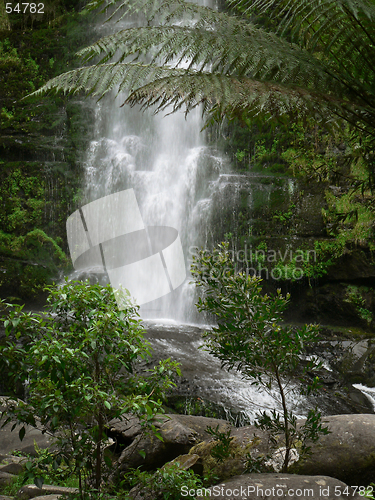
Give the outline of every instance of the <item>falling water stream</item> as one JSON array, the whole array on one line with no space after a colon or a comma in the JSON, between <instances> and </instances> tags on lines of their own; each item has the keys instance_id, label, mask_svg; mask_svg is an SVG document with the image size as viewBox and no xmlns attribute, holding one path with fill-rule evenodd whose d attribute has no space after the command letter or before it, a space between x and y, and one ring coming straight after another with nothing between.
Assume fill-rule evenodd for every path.
<instances>
[{"instance_id":1,"label":"falling water stream","mask_svg":"<svg viewBox=\"0 0 375 500\"><path fill-rule=\"evenodd\" d=\"M209 190L203 187L218 179L228 166L224 158L205 144L204 136L201 132L203 124L200 110L196 109L186 117L184 111L168 115L168 110L155 115L152 109L141 112L139 108L120 107L122 96L115 99L114 93L97 103L95 110L95 135L88 149L85 162L84 200L86 204L112 194L133 188L145 226L167 226L177 230L181 240L186 262L187 278L180 287L167 295L142 306L140 311L143 318L171 318L184 322L197 321L194 303L194 288L189 283L189 275L191 248L206 244L202 234L208 234L212 209L210 205ZM123 29L135 24L138 20L121 21L121 25L114 23L99 24L96 29L101 37L113 30ZM199 0L202 5L208 4L203 0Z\"/></svg>"}]
</instances>

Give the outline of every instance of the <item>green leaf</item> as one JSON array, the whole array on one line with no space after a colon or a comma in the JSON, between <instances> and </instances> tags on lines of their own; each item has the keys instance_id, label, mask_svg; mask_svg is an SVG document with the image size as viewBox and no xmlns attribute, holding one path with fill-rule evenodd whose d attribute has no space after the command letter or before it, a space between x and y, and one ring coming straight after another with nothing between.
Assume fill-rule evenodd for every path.
<instances>
[{"instance_id":1,"label":"green leaf","mask_svg":"<svg viewBox=\"0 0 375 500\"><path fill-rule=\"evenodd\" d=\"M20 441L22 441L25 435L26 431L25 427L23 426L19 431L19 437Z\"/></svg>"},{"instance_id":2,"label":"green leaf","mask_svg":"<svg viewBox=\"0 0 375 500\"><path fill-rule=\"evenodd\" d=\"M164 442L164 440L160 433L156 432L154 432L154 436L160 440L160 441Z\"/></svg>"},{"instance_id":3,"label":"green leaf","mask_svg":"<svg viewBox=\"0 0 375 500\"><path fill-rule=\"evenodd\" d=\"M37 487L41 489L42 488L44 483L44 479L41 477L35 477L34 479L34 483Z\"/></svg>"}]
</instances>

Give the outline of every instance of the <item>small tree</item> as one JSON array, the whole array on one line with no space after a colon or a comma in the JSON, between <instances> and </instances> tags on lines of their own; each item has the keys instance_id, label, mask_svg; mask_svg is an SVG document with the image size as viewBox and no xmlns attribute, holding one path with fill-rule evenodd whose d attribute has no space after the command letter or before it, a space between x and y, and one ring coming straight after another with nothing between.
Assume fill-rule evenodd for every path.
<instances>
[{"instance_id":1,"label":"small tree","mask_svg":"<svg viewBox=\"0 0 375 500\"><path fill-rule=\"evenodd\" d=\"M146 376L137 375L133 370L136 361L149 355L149 345L143 337L143 329L137 312L138 308L129 302L125 310L119 312L111 287L71 281L60 288L50 287L47 305L47 314L25 313L20 306L9 306L4 324L6 331L7 342L1 349L0 363L5 366L12 380L25 384L27 395L26 401L10 402L6 412L6 422L15 417L19 423L40 426L57 440L57 450L46 456L48 462L56 468L63 462L78 475L81 495L86 487L99 491L102 483L104 443L107 439L104 431L108 420L115 417L122 418L129 413L138 415L145 426L157 432L151 421L156 413L162 411L162 398L164 391L173 385L172 376L179 371L177 363L167 360L163 361ZM25 426L20 429L20 439L25 435ZM36 477L36 484L42 484L42 477Z\"/></svg>"},{"instance_id":2,"label":"small tree","mask_svg":"<svg viewBox=\"0 0 375 500\"><path fill-rule=\"evenodd\" d=\"M320 434L329 432L321 424L321 415L315 410L311 410L302 428L297 426L297 419L288 408L286 397L286 388L292 377L300 376L317 365L311 361L306 363L301 375L301 358L308 344L316 341L318 334L318 325L311 325L298 329L280 324L282 313L288 305L289 295L283 297L279 289L274 297L262 293L261 278L248 276L245 272L236 272L235 265L229 253L227 244L221 244L214 253L202 251L193 259L192 272L195 284L203 291L203 297L199 298L197 307L200 312L205 311L215 315L219 325L204 333L209 352L221 361L222 367L239 371L244 378L250 380L252 384L263 386L269 392L276 385L279 395L278 399L282 408L282 419L275 410L268 414L264 411L257 424L261 428L269 430L276 445L276 436L283 433L285 442L285 452L282 471L286 472L288 468L290 452L296 442L300 441L302 454L309 451L308 440L316 441ZM306 384L306 394L318 386L317 376L312 382Z\"/></svg>"}]
</instances>

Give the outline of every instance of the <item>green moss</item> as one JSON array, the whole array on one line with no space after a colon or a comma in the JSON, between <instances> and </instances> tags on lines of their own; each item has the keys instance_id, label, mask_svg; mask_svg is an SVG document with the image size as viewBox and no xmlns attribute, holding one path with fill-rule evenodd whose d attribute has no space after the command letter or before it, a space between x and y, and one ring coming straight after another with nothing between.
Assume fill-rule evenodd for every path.
<instances>
[{"instance_id":1,"label":"green moss","mask_svg":"<svg viewBox=\"0 0 375 500\"><path fill-rule=\"evenodd\" d=\"M1 258L0 289L3 294L19 296L23 299L32 299L37 298L46 285L57 279L62 270L69 270L70 261L57 243L40 229L36 229L23 236L16 236L0 231L0 260Z\"/></svg>"},{"instance_id":2,"label":"green moss","mask_svg":"<svg viewBox=\"0 0 375 500\"><path fill-rule=\"evenodd\" d=\"M357 327L348 327L340 326L324 325L324 338L327 339L337 340L337 337L344 339L357 340L357 341L363 339L371 338L375 336L375 332L370 332L361 328Z\"/></svg>"},{"instance_id":3,"label":"green moss","mask_svg":"<svg viewBox=\"0 0 375 500\"><path fill-rule=\"evenodd\" d=\"M67 266L69 262L65 254L55 241L44 233L41 229L35 229L27 234L25 237L20 237L15 240L15 245L14 250L20 249L18 250L26 256L24 257L34 258L39 262L51 262L58 267Z\"/></svg>"},{"instance_id":4,"label":"green moss","mask_svg":"<svg viewBox=\"0 0 375 500\"><path fill-rule=\"evenodd\" d=\"M46 197L44 182L36 175L30 175L30 172L25 169L23 164L20 167L8 170L3 169L0 175L1 180L0 197L3 203L0 209L0 227L6 232L24 233L37 225L42 226Z\"/></svg>"},{"instance_id":5,"label":"green moss","mask_svg":"<svg viewBox=\"0 0 375 500\"><path fill-rule=\"evenodd\" d=\"M197 454L201 459L203 466L204 475L216 475L220 480L224 480L239 474L242 474L245 470L245 464L248 460L252 450L262 444L261 440L257 435L244 446L235 436L229 445L229 457L221 462L216 459L212 456L212 452L218 442L215 440L202 442L193 447L189 452L189 454ZM220 429L221 431L225 431L225 429Z\"/></svg>"}]
</instances>

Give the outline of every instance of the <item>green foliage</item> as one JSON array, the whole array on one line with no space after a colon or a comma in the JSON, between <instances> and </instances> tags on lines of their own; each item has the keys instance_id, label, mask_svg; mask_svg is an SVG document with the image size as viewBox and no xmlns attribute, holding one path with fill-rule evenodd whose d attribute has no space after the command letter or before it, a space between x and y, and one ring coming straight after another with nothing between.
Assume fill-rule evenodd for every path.
<instances>
[{"instance_id":1,"label":"green foliage","mask_svg":"<svg viewBox=\"0 0 375 500\"><path fill-rule=\"evenodd\" d=\"M297 419L293 414L289 413L288 417L289 429L289 438L298 448L300 459L304 457L311 452L311 443L317 442L320 436L328 433L328 429L322 426L321 413L311 408L303 425L298 426ZM271 415L265 412L261 413L255 425L260 429L268 431L270 436L270 439L274 446L277 446L278 442L278 436L285 432L285 424L281 419L280 414L273 410L272 409Z\"/></svg>"},{"instance_id":2,"label":"green foliage","mask_svg":"<svg viewBox=\"0 0 375 500\"><path fill-rule=\"evenodd\" d=\"M3 206L0 212L0 217L1 229L7 233L14 232L19 234L23 234L37 226L41 227L43 225L44 213L46 205L46 191L45 182L38 177L37 172L32 175L21 167L12 169L9 172L3 171L1 175L2 185L0 189L0 196L3 202Z\"/></svg>"},{"instance_id":3,"label":"green foliage","mask_svg":"<svg viewBox=\"0 0 375 500\"><path fill-rule=\"evenodd\" d=\"M45 14L42 22L39 15L32 19L25 14L9 16L8 29L0 32L0 71L2 102L0 108L1 149L0 158L0 231L10 235L9 246L1 245L2 270L0 282L2 296L16 296L25 299L39 298L43 288L59 275L63 263L56 264L54 257L39 261L37 256L23 246L23 241L16 241L18 237L24 237L35 229L40 229L55 240L62 239L59 245L62 249L66 248L66 216L74 210L77 190L81 183L79 162L77 162L78 146L77 131L72 142L71 124L76 122L78 113L72 113L62 98L25 101L20 100L24 95L34 90L56 74L70 67L76 50L87 40L87 21L76 14L71 14L52 21L54 14L62 14L67 7L78 7L78 0L51 0L45 3ZM5 3L1 2L0 14L2 7L5 13ZM85 116L81 122L89 123Z\"/></svg>"},{"instance_id":4,"label":"green foliage","mask_svg":"<svg viewBox=\"0 0 375 500\"><path fill-rule=\"evenodd\" d=\"M5 88L5 95L8 95L8 86L12 83L14 84L16 80L20 76L16 76L17 71L21 73L24 78L27 74L28 79L24 83L26 91L31 92L35 90L34 79L40 85L44 80L39 78L39 66L36 62L30 55L30 53L25 57L20 56L16 47L13 46L8 37L2 41L0 39L0 68L7 76L7 84Z\"/></svg>"},{"instance_id":5,"label":"green foliage","mask_svg":"<svg viewBox=\"0 0 375 500\"><path fill-rule=\"evenodd\" d=\"M14 476L9 484L5 485L1 488L1 494L4 495L8 496L15 497L17 493L23 485L24 483L23 477L20 473L20 475Z\"/></svg>"},{"instance_id":6,"label":"green foliage","mask_svg":"<svg viewBox=\"0 0 375 500\"><path fill-rule=\"evenodd\" d=\"M197 497L189 494L190 489L195 491L202 488L202 479L191 470L186 470L180 467L178 462L174 461L157 470L155 473L145 472L138 469L131 471L126 474L122 484L123 487L131 488L137 485L139 485L150 493L154 493L154 498L159 500L181 500L181 491L183 487L187 490L187 494L182 497L193 500Z\"/></svg>"},{"instance_id":7,"label":"green foliage","mask_svg":"<svg viewBox=\"0 0 375 500\"><path fill-rule=\"evenodd\" d=\"M253 160L255 164L262 164L267 163L271 161L279 156L278 152L279 148L279 139L275 138L272 143L270 148L267 147L265 139L260 139L255 142L254 151L254 155Z\"/></svg>"},{"instance_id":8,"label":"green foliage","mask_svg":"<svg viewBox=\"0 0 375 500\"><path fill-rule=\"evenodd\" d=\"M311 125L308 127L302 125L302 123L296 123L291 126L289 143L283 149L281 153L281 157L287 164L290 171L296 176L303 176L312 180L336 182L338 176L342 170L343 151L337 151L337 146L343 143L345 134L336 133L328 135L327 132ZM350 138L346 136L346 142Z\"/></svg>"},{"instance_id":9,"label":"green foliage","mask_svg":"<svg viewBox=\"0 0 375 500\"><path fill-rule=\"evenodd\" d=\"M1 111L1 119L4 119L10 121L14 118L14 111L8 111L6 107L3 107Z\"/></svg>"},{"instance_id":10,"label":"green foliage","mask_svg":"<svg viewBox=\"0 0 375 500\"><path fill-rule=\"evenodd\" d=\"M312 280L320 278L327 274L328 270L337 260L342 255L343 249L337 240L327 241L322 241L316 240L314 243L314 250L296 249L293 253L293 257L287 261L283 260L279 260L274 267L277 272L280 279L296 281L304 277L308 280L309 286L312 286Z\"/></svg>"},{"instance_id":11,"label":"green foliage","mask_svg":"<svg viewBox=\"0 0 375 500\"><path fill-rule=\"evenodd\" d=\"M292 377L302 377L306 394L317 388L319 384L317 377L310 383L303 379L303 374L316 366L313 361L307 362L301 373L300 358L306 351L306 347L318 339L318 325L311 325L296 329L282 324L282 313L288 304L289 296L283 297L279 289L276 296L264 295L261 290L261 279L249 276L242 272L236 272L235 265L228 251L228 244L221 244L214 254L204 251L194 258L192 273L195 284L201 289L202 295L197 304L198 311L206 311L216 316L218 325L205 333L206 346L210 353L219 359L224 368L237 370L254 385L260 385L272 395L271 390L275 386L278 391L278 396L274 396L282 408L282 420L276 412L263 418L263 424L270 430L271 436L275 431L283 433L286 450L283 467L284 473L288 468L290 450L295 444L296 435L293 430L295 418L287 407L285 390ZM316 438L325 430L319 425L320 415L312 409L303 432L307 439Z\"/></svg>"},{"instance_id":12,"label":"green foliage","mask_svg":"<svg viewBox=\"0 0 375 500\"><path fill-rule=\"evenodd\" d=\"M62 463L59 457L56 457L56 454L46 449L41 449L36 446L35 447L37 455L26 462L24 471L21 475L23 485L24 484L31 484L33 483L42 486L43 483L78 488L79 484L78 476L72 474L70 468Z\"/></svg>"},{"instance_id":13,"label":"green foliage","mask_svg":"<svg viewBox=\"0 0 375 500\"><path fill-rule=\"evenodd\" d=\"M242 162L245 158L247 153L246 150L237 150L236 155L235 153L236 159L240 162Z\"/></svg>"},{"instance_id":14,"label":"green foliage","mask_svg":"<svg viewBox=\"0 0 375 500\"><path fill-rule=\"evenodd\" d=\"M168 388L173 385L172 378L179 370L177 364L169 360L162 361L144 377L133 370L138 360L149 355L149 344L145 341L136 306L128 300L126 309L119 311L111 288L77 282L66 283L58 288L50 287L47 302L47 314L27 313L22 311L22 306L10 305L4 320L6 344L1 347L1 369L6 371L15 384L27 382L27 400L16 402L9 401L4 415L6 423L12 418L25 425L20 429L20 439L24 436L26 424L40 427L54 438L57 444L56 450L41 456L29 469L38 484L42 482L42 474L51 464L55 470L62 466L78 476L81 494L91 486L97 491L101 489L102 479L110 469L111 462L104 453L106 443L105 426L112 417L123 418L129 413L139 416L145 431L157 432L152 420L155 414L162 411L162 400Z\"/></svg>"},{"instance_id":15,"label":"green foliage","mask_svg":"<svg viewBox=\"0 0 375 500\"><path fill-rule=\"evenodd\" d=\"M11 250L13 254L15 253L25 258L33 258L40 262L44 262L47 263L51 261L60 266L67 266L69 262L65 254L53 238L48 236L40 229L36 229L26 234L24 237L18 237L12 241Z\"/></svg>"},{"instance_id":16,"label":"green foliage","mask_svg":"<svg viewBox=\"0 0 375 500\"><path fill-rule=\"evenodd\" d=\"M336 195L334 193L327 191L326 198L328 206L327 210L322 210L326 223L329 234L334 237L342 246L359 245L364 247L368 246L371 251L375 250L375 229L374 222L375 218L374 201L374 197L367 191L360 196L352 191L346 192L341 192ZM361 170L357 164L357 169L355 177L359 180L363 174L363 164ZM368 180L368 174L364 177Z\"/></svg>"},{"instance_id":17,"label":"green foliage","mask_svg":"<svg viewBox=\"0 0 375 500\"><path fill-rule=\"evenodd\" d=\"M293 203L291 203L288 208L288 210L284 212L280 211L277 211L273 217L275 219L282 223L285 223L289 221L293 216L295 212L296 205Z\"/></svg>"},{"instance_id":18,"label":"green foliage","mask_svg":"<svg viewBox=\"0 0 375 500\"><path fill-rule=\"evenodd\" d=\"M41 229L36 229L23 236L16 236L5 233L0 230L0 254L5 257L3 264L3 272L0 277L0 287L5 291L12 291L22 298L35 298L42 293L46 285L51 283L52 279L56 279L61 271L69 268L70 262L61 248L54 239L45 234Z\"/></svg>"},{"instance_id":19,"label":"green foliage","mask_svg":"<svg viewBox=\"0 0 375 500\"><path fill-rule=\"evenodd\" d=\"M273 472L270 467L268 467L265 463L270 457L259 456L255 458L252 457L250 453L248 453L245 457L245 469L246 473L256 473Z\"/></svg>"},{"instance_id":20,"label":"green foliage","mask_svg":"<svg viewBox=\"0 0 375 500\"><path fill-rule=\"evenodd\" d=\"M211 456L216 459L219 463L223 462L228 458L229 458L231 454L230 450L230 446L233 439L231 436L231 432L230 428L227 432L219 432L219 423L215 429L209 426L206 430L209 434L216 438L217 444L212 448L211 452Z\"/></svg>"},{"instance_id":21,"label":"green foliage","mask_svg":"<svg viewBox=\"0 0 375 500\"><path fill-rule=\"evenodd\" d=\"M366 301L362 294L366 293L369 289L365 286L360 287L353 285L348 285L346 288L346 301L350 303L354 304L360 317L367 322L368 326L372 323L373 319L373 315L371 311L365 307L366 305Z\"/></svg>"}]
</instances>

